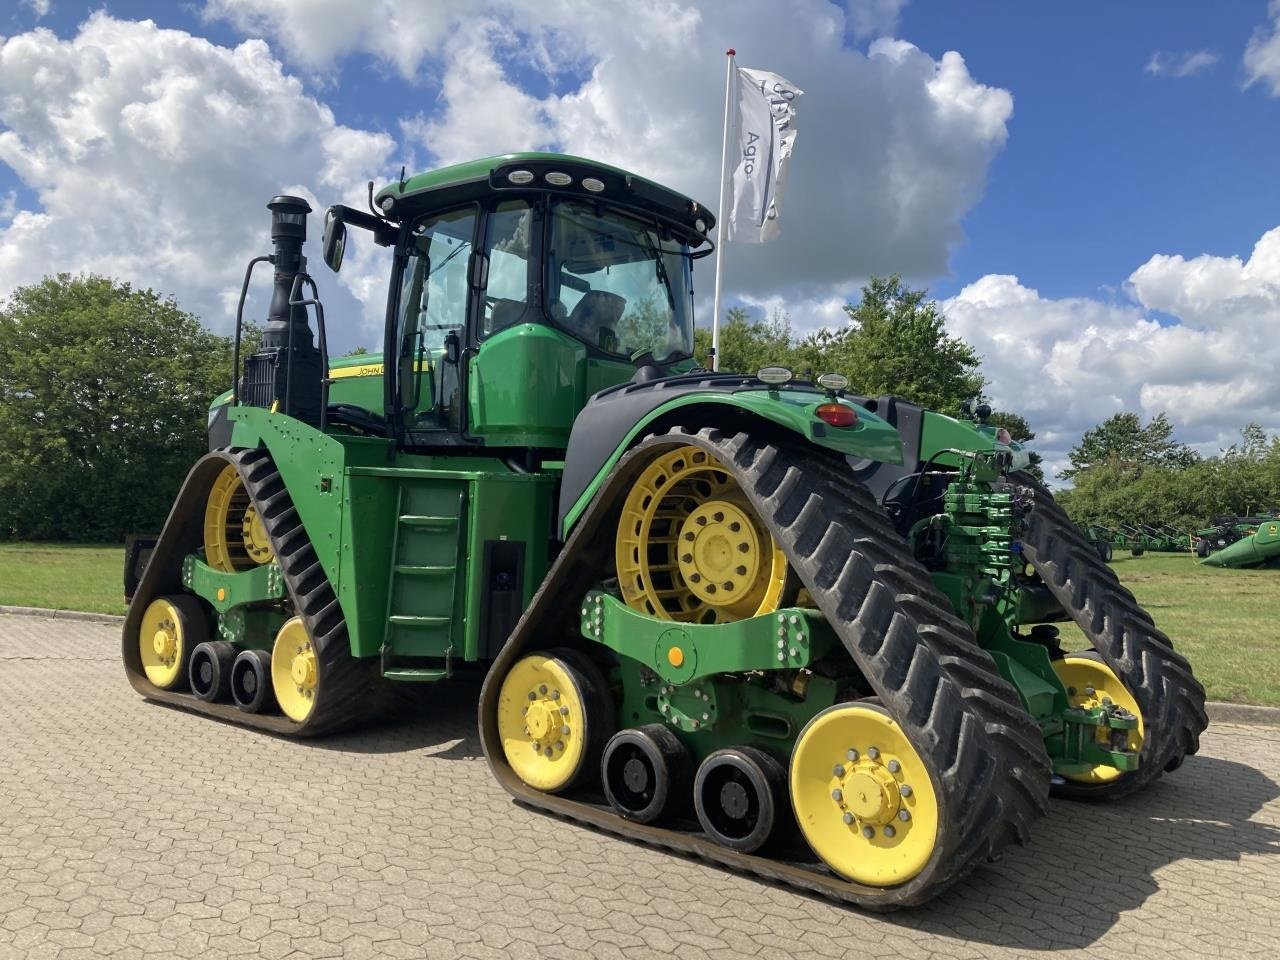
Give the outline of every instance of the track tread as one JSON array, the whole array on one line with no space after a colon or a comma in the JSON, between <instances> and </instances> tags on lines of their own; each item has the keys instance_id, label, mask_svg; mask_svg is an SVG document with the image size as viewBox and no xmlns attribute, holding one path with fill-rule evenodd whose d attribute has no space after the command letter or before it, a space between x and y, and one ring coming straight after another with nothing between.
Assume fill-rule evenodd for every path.
<instances>
[{"instance_id":1,"label":"track tread","mask_svg":"<svg viewBox=\"0 0 1280 960\"><path fill-rule=\"evenodd\" d=\"M1115 799L1139 790L1198 750L1200 736L1208 724L1204 690L1184 658L1084 537L1046 487L1024 474L1013 479L1033 492L1033 507L1023 522L1022 553L1107 663L1138 701L1143 713L1144 739L1138 770L1103 784L1055 783L1054 794L1073 799Z\"/></svg>"}]
</instances>

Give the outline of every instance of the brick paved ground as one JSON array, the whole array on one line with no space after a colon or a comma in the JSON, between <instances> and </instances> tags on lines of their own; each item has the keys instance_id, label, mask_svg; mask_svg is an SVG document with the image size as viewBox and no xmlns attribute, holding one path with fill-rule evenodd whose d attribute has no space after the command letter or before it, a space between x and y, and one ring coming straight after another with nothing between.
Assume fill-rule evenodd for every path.
<instances>
[{"instance_id":1,"label":"brick paved ground","mask_svg":"<svg viewBox=\"0 0 1280 960\"><path fill-rule=\"evenodd\" d=\"M882 917L863 914L600 835L515 807L490 779L473 734L475 686L441 686L428 717L308 745L260 735L144 702L129 689L117 661L115 626L0 616L0 957L450 957L675 957L679 958L1088 956L1093 958L1276 957L1280 950L1280 728L1218 725L1206 735L1203 752L1140 798L1101 809L1058 803L1032 842L924 909Z\"/></svg>"}]
</instances>

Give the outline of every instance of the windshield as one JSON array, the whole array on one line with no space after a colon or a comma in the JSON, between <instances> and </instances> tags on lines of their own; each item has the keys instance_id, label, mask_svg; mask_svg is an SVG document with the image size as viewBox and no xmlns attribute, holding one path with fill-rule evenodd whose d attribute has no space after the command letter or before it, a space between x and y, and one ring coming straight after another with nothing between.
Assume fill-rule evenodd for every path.
<instances>
[{"instance_id":1,"label":"windshield","mask_svg":"<svg viewBox=\"0 0 1280 960\"><path fill-rule=\"evenodd\" d=\"M692 355L693 321L690 253L688 245L663 237L659 227L617 212L579 202L556 202L552 209L551 243L547 255L547 310L552 321L575 337L607 353L629 359L648 350L659 363Z\"/></svg>"}]
</instances>

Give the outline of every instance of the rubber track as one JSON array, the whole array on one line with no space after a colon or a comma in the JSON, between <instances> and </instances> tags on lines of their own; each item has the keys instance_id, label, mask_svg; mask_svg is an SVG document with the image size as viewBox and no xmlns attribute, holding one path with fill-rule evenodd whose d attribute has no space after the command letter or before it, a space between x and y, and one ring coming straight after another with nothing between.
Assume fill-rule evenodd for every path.
<instances>
[{"instance_id":1,"label":"rubber track","mask_svg":"<svg viewBox=\"0 0 1280 960\"><path fill-rule=\"evenodd\" d=\"M123 657L130 684L144 697L254 728L297 737L313 736L355 726L369 719L376 708L378 679L374 661L353 659L344 615L271 456L263 449L217 451L202 458L192 470L180 491L130 608L123 631ZM137 635L142 611L155 596L182 592L180 570L183 557L201 546L204 505L212 479L228 461L237 467L274 548L295 613L303 618L319 659L317 706L302 725L278 714L249 714L228 703L206 703L185 692L160 690L147 680L137 653Z\"/></svg>"},{"instance_id":2,"label":"rubber track","mask_svg":"<svg viewBox=\"0 0 1280 960\"><path fill-rule=\"evenodd\" d=\"M1188 661L1175 650L1171 642L1090 545L1049 491L1029 476L1019 474L1012 479L1034 492L1034 506L1024 521L1023 554L1101 656L1137 700L1143 714L1144 740L1137 770L1104 784L1085 784L1068 781L1054 785L1054 794L1073 799L1114 799L1139 790L1198 750L1200 735L1208 725L1203 686L1195 679Z\"/></svg>"},{"instance_id":3,"label":"rubber track","mask_svg":"<svg viewBox=\"0 0 1280 960\"><path fill-rule=\"evenodd\" d=\"M771 444L753 435L679 429L647 439L619 462L565 547L486 679L480 703L481 739L491 770L518 801L633 839L709 859L726 867L872 909L890 909L927 901L1009 844L1027 840L1032 822L1046 810L1050 770L1040 731L966 625L957 619L870 494L837 465L812 448L789 440ZM660 449L676 444L691 444L712 452L733 474L786 553L810 593L885 706L915 744L933 776L939 799L939 838L933 857L919 876L895 888L878 888L842 880L813 860L788 861L733 852L698 833L625 821L596 799L542 794L524 785L507 766L496 728L496 705L502 678L520 654L577 636L577 599L598 582L600 571L610 569L618 505L636 474Z\"/></svg>"}]
</instances>

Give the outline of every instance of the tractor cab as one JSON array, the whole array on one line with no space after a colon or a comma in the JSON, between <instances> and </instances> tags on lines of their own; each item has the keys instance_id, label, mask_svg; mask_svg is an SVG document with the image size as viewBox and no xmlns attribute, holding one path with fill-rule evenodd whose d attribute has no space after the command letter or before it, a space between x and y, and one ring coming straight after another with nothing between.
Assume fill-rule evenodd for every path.
<instances>
[{"instance_id":1,"label":"tractor cab","mask_svg":"<svg viewBox=\"0 0 1280 960\"><path fill-rule=\"evenodd\" d=\"M485 445L561 452L574 420L592 393L633 379L639 361L662 371L688 369L693 349L692 261L712 251L707 235L715 219L697 203L632 174L580 159L548 154L515 154L442 169L388 186L370 200L374 215L340 205L328 209L324 253L330 268L340 269L348 224L369 230L376 241L394 248L384 345L384 411L389 431L406 450Z\"/></svg>"}]
</instances>

